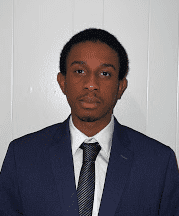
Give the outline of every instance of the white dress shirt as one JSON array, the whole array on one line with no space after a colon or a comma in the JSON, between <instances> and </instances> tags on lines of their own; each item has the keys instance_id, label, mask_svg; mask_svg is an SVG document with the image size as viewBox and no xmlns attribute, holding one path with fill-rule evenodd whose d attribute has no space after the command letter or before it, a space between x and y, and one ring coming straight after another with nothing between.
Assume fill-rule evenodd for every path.
<instances>
[{"instance_id":1,"label":"white dress shirt","mask_svg":"<svg viewBox=\"0 0 179 216\"><path fill-rule=\"evenodd\" d=\"M103 129L98 133L92 137L88 137L75 127L72 120L72 116L70 116L69 127L70 127L71 143L71 144L74 166L76 189L78 185L78 181L82 165L83 155L83 149L79 148L81 144L85 141L86 142L98 142L101 147L101 149L96 159L95 164L95 186L94 199L92 216L97 216L98 214L102 196L104 185L106 174L108 164L109 160L112 142L113 133L114 129L114 118L113 114L112 114L110 123Z\"/></svg>"}]
</instances>

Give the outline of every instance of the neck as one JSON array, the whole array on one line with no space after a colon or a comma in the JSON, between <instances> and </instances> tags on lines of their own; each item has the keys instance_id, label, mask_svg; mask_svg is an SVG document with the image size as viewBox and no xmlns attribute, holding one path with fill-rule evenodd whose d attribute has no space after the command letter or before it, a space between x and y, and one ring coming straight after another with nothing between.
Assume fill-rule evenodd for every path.
<instances>
[{"instance_id":1,"label":"neck","mask_svg":"<svg viewBox=\"0 0 179 216\"><path fill-rule=\"evenodd\" d=\"M86 135L86 136L91 137L97 134L98 133L108 125L111 120L111 115L109 115L104 118L98 119L92 122L85 121L80 119L80 118L75 115L72 115L72 119L73 123L78 130L79 130Z\"/></svg>"}]
</instances>

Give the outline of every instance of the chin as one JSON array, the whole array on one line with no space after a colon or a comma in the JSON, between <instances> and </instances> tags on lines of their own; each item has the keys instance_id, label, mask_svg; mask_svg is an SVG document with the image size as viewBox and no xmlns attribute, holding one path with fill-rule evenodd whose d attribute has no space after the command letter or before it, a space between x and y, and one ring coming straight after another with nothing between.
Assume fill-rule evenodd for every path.
<instances>
[{"instance_id":1,"label":"chin","mask_svg":"<svg viewBox=\"0 0 179 216\"><path fill-rule=\"evenodd\" d=\"M93 112L93 114L91 113L84 113L80 112L82 113L78 113L77 117L82 121L85 122L94 122L100 119L100 115L99 117L96 112L96 116Z\"/></svg>"},{"instance_id":2,"label":"chin","mask_svg":"<svg viewBox=\"0 0 179 216\"><path fill-rule=\"evenodd\" d=\"M98 118L91 116L85 116L83 117L79 117L80 120L86 122L94 122L98 120L100 118Z\"/></svg>"},{"instance_id":3,"label":"chin","mask_svg":"<svg viewBox=\"0 0 179 216\"><path fill-rule=\"evenodd\" d=\"M106 118L109 114L109 112L104 112L104 109L103 112L99 112L102 110L87 110L89 111L85 110L86 111L82 110L78 110L78 112L77 112L73 115L77 115L75 116L79 118L78 119L84 122L95 122Z\"/></svg>"},{"instance_id":4,"label":"chin","mask_svg":"<svg viewBox=\"0 0 179 216\"><path fill-rule=\"evenodd\" d=\"M90 113L91 114L87 113L89 114L85 113L80 113L78 116L79 119L84 122L94 122L102 119L106 117L106 113L99 115L98 113L94 114Z\"/></svg>"}]
</instances>

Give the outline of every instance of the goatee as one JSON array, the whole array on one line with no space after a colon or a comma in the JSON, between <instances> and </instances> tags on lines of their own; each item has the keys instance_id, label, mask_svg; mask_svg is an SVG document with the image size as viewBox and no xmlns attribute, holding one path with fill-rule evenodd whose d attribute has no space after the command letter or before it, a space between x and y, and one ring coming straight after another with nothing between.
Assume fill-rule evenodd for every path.
<instances>
[{"instance_id":1,"label":"goatee","mask_svg":"<svg viewBox=\"0 0 179 216\"><path fill-rule=\"evenodd\" d=\"M88 117L84 117L80 118L81 121L88 122L94 122L98 120L98 118L87 116Z\"/></svg>"}]
</instances>

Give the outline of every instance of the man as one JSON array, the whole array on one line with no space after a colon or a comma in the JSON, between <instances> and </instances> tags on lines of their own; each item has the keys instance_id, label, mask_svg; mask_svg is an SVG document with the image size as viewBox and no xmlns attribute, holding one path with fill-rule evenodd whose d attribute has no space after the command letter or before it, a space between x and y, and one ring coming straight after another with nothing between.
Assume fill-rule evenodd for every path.
<instances>
[{"instance_id":1,"label":"man","mask_svg":"<svg viewBox=\"0 0 179 216\"><path fill-rule=\"evenodd\" d=\"M63 48L60 59L60 72L57 76L57 80L71 107L71 115L62 123L56 124L15 140L10 143L2 168L0 179L0 215L52 216L69 215L116 216L120 215L141 216L153 215L168 216L179 215L179 175L174 152L168 147L142 134L120 124L113 115L113 109L127 87L128 59L126 51L114 36L104 30L96 29L88 29L73 36Z\"/></svg>"}]
</instances>

